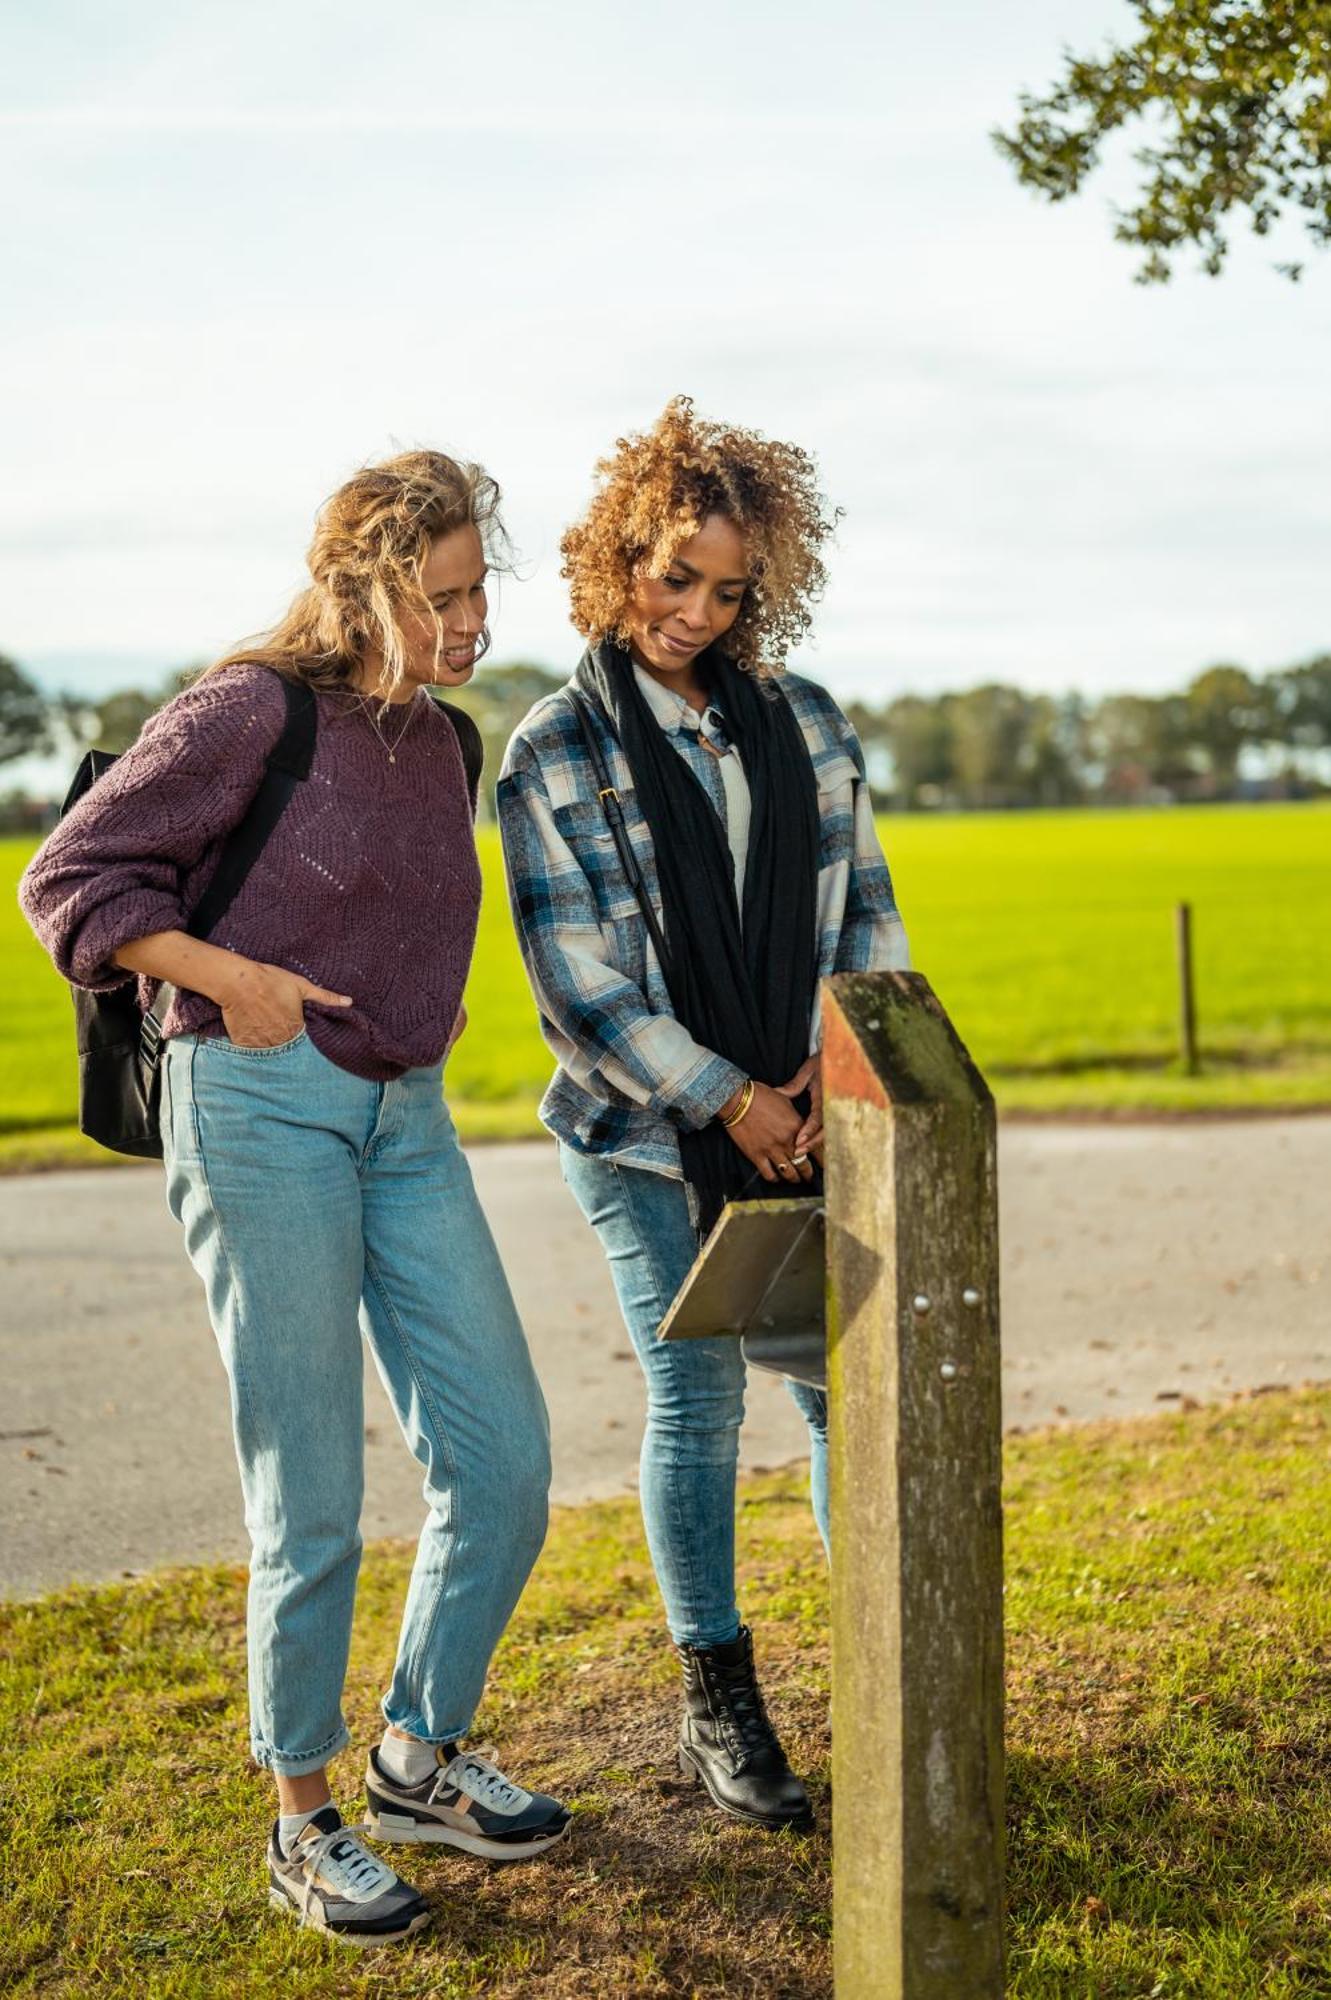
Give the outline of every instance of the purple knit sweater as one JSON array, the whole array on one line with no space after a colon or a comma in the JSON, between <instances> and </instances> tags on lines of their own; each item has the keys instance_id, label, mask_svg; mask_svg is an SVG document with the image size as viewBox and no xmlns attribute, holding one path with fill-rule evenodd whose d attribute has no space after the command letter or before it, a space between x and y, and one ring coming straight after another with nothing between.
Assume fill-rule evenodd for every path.
<instances>
[{"instance_id":1,"label":"purple knit sweater","mask_svg":"<svg viewBox=\"0 0 1331 2000\"><path fill-rule=\"evenodd\" d=\"M333 1063L366 1079L385 1080L443 1057L461 1001L479 913L480 878L463 764L454 728L422 693L407 716L395 708L380 725L396 751L393 763L363 707L343 695L319 694L315 757L249 877L208 941L251 958L282 966L354 1001L349 1009L307 1002L309 1038ZM134 745L58 825L26 870L20 889L22 908L62 975L79 986L103 990L126 981L111 956L132 940L185 925L215 866L223 837L241 820L262 779L265 758L281 732L286 708L278 677L265 667L239 666L202 679L153 716ZM220 1010L210 998L181 992L164 1021L165 1034L224 1033Z\"/></svg>"}]
</instances>

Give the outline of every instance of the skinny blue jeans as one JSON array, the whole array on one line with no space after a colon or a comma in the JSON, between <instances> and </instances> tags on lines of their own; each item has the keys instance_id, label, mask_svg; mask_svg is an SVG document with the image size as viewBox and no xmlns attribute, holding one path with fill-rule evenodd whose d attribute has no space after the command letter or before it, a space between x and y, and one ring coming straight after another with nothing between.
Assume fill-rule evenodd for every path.
<instances>
[{"instance_id":1,"label":"skinny blue jeans","mask_svg":"<svg viewBox=\"0 0 1331 2000\"><path fill-rule=\"evenodd\" d=\"M201 1280L230 1385L235 1441L252 1552L248 1612L251 1741L256 1762L286 1776L318 1769L349 1741L341 1707L359 1560L363 1469L362 1332L410 1449L423 1469L426 1507L384 1716L426 1741L449 1741L469 1728L491 1657L544 1539L550 1466L546 1411L513 1301L442 1096L440 1067L413 1069L394 1082L370 1083L336 1067L303 1034L276 1049L244 1049L222 1038L182 1037L166 1045L163 1079L167 1196Z\"/></svg>"},{"instance_id":2,"label":"skinny blue jeans","mask_svg":"<svg viewBox=\"0 0 1331 2000\"><path fill-rule=\"evenodd\" d=\"M647 1417L640 1462L640 1498L648 1543L671 1634L677 1643L706 1647L733 1640L741 1624L735 1588L735 1506L739 1432L744 1412L745 1366L737 1338L659 1342L657 1329L698 1252L684 1183L642 1169L582 1154L560 1143L562 1175L605 1250L626 1327L647 1381ZM815 1520L828 1546L827 1409L823 1392L792 1381L787 1386L808 1424L811 1450L811 1489Z\"/></svg>"}]
</instances>

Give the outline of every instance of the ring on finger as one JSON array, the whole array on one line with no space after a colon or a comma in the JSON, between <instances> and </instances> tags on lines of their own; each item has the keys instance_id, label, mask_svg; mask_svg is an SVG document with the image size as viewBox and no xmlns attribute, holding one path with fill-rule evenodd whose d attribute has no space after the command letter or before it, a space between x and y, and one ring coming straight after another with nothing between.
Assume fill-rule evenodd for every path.
<instances>
[{"instance_id":1,"label":"ring on finger","mask_svg":"<svg viewBox=\"0 0 1331 2000\"><path fill-rule=\"evenodd\" d=\"M807 1163L809 1156L807 1152L802 1152L792 1156L791 1164L798 1169Z\"/></svg>"}]
</instances>

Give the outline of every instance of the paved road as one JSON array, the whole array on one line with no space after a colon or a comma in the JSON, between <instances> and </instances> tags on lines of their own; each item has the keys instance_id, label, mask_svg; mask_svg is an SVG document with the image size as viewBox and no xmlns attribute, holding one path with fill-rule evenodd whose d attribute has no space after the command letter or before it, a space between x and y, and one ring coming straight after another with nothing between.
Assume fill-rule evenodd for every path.
<instances>
[{"instance_id":1,"label":"paved road","mask_svg":"<svg viewBox=\"0 0 1331 2000\"><path fill-rule=\"evenodd\" d=\"M1331 1376L1331 1117L1221 1124L1004 1127L1001 1139L1005 1417L1010 1426L1142 1411L1259 1383ZM124 1169L0 1181L0 1595L28 1594L78 1578L110 1578L167 1561L243 1554L245 1542L227 1422L225 1383L195 1281L162 1200L158 1169ZM595 1244L559 1180L552 1148L537 1144L476 1149L476 1180L513 1280L552 1412L556 1499L574 1501L624 1490L635 1482L642 1387ZM421 1513L418 1470L405 1452L373 1371L367 1371L367 1535L416 1533ZM802 1455L804 1430L779 1381L754 1374L743 1447L747 1465L778 1464Z\"/></svg>"}]
</instances>

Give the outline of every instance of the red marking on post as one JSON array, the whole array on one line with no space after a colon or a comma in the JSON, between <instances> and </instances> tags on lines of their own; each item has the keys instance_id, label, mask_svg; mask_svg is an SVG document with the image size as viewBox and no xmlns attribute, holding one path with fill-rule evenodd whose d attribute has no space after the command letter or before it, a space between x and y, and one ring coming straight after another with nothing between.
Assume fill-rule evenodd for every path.
<instances>
[{"instance_id":1,"label":"red marking on post","mask_svg":"<svg viewBox=\"0 0 1331 2000\"><path fill-rule=\"evenodd\" d=\"M890 1109L890 1099L856 1032L830 991L824 988L823 1092L825 1102L832 1097L864 1102L885 1110Z\"/></svg>"}]
</instances>

